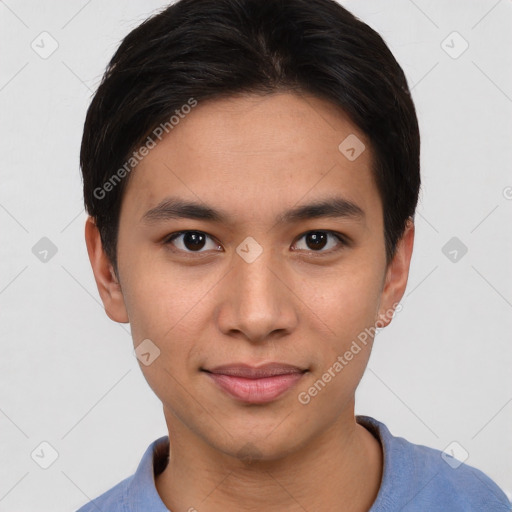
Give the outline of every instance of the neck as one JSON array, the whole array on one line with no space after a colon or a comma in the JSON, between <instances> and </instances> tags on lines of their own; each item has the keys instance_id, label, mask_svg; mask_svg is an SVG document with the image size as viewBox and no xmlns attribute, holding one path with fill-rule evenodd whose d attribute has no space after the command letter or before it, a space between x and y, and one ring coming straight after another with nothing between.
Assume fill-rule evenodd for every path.
<instances>
[{"instance_id":1,"label":"neck","mask_svg":"<svg viewBox=\"0 0 512 512\"><path fill-rule=\"evenodd\" d=\"M174 417L172 422L168 421L171 452L167 468L155 478L158 493L169 510L206 510L213 512L236 510L243 512L253 512L263 510L270 512L286 510L290 512L309 510L342 509L346 512L367 512L377 496L382 476L383 456L379 441L363 427L356 423L352 408L351 416L344 420L341 418L327 430L306 445L283 457L271 460L258 460L252 457L249 445L243 457L233 457L217 450L188 430Z\"/></svg>"}]
</instances>

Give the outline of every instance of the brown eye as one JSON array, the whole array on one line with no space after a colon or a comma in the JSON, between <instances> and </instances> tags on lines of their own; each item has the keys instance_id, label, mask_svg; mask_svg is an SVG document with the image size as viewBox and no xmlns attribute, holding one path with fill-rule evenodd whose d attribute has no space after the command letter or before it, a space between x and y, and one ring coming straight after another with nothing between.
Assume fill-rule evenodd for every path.
<instances>
[{"instance_id":1,"label":"brown eye","mask_svg":"<svg viewBox=\"0 0 512 512\"><path fill-rule=\"evenodd\" d=\"M329 231L310 231L302 235L301 239L305 238L305 247L299 248L299 250L310 250L314 252L332 252L332 249L336 251L336 247L340 248L345 245L344 239L339 235ZM339 243L329 244L329 238L335 239ZM329 246L327 250L321 250L328 246Z\"/></svg>"},{"instance_id":2,"label":"brown eye","mask_svg":"<svg viewBox=\"0 0 512 512\"><path fill-rule=\"evenodd\" d=\"M181 232L175 233L166 239L165 244L168 245L172 245L179 250L186 252L206 252L201 250L208 245L208 240L212 240L210 236L203 232L197 231L185 231ZM207 249L215 249L220 246L212 241Z\"/></svg>"}]
</instances>

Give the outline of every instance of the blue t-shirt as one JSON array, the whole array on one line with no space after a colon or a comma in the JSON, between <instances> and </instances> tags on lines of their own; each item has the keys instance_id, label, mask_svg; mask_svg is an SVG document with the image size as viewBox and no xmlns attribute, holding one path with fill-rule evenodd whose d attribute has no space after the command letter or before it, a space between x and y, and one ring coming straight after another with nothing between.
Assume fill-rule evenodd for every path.
<instances>
[{"instance_id":1,"label":"blue t-shirt","mask_svg":"<svg viewBox=\"0 0 512 512\"><path fill-rule=\"evenodd\" d=\"M487 476L481 471L466 464L460 464L439 450L409 442L403 438L393 436L385 425L371 417L358 415L355 420L367 429L380 441L383 451L383 471L381 485L377 496L369 512L512 512L512 506L504 492ZM159 496L155 484L155 474L162 472L167 463L169 437L163 436L150 444L143 456L135 473L89 503L80 508L77 512L169 512Z\"/></svg>"}]
</instances>

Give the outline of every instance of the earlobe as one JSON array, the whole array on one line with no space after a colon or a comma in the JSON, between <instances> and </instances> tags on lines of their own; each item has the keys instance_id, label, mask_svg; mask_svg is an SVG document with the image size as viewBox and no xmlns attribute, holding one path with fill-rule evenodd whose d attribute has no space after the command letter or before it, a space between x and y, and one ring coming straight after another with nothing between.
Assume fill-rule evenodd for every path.
<instances>
[{"instance_id":1,"label":"earlobe","mask_svg":"<svg viewBox=\"0 0 512 512\"><path fill-rule=\"evenodd\" d=\"M103 248L99 231L95 223L93 218L89 216L86 221L85 228L85 238L89 258L98 290L106 312L107 316L114 321L121 323L128 323L129 321L122 290L112 265Z\"/></svg>"},{"instance_id":2,"label":"earlobe","mask_svg":"<svg viewBox=\"0 0 512 512\"><path fill-rule=\"evenodd\" d=\"M387 269L376 323L378 327L385 327L391 322L394 312L403 296L407 285L411 258L413 249L415 228L413 220L408 219L404 233L398 243L396 249L394 256Z\"/></svg>"}]
</instances>

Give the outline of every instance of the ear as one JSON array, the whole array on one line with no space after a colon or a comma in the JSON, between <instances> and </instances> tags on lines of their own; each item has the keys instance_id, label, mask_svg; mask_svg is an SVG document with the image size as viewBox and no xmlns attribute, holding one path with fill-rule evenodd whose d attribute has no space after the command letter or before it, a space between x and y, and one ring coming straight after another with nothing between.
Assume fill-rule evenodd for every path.
<instances>
[{"instance_id":1,"label":"ear","mask_svg":"<svg viewBox=\"0 0 512 512\"><path fill-rule=\"evenodd\" d=\"M408 219L404 233L398 243L393 258L387 268L383 288L381 294L381 299L378 312L378 317L376 323L377 327L385 327L392 321L393 314L404 294L408 279L411 258L413 249L415 228L413 220Z\"/></svg>"},{"instance_id":2,"label":"ear","mask_svg":"<svg viewBox=\"0 0 512 512\"><path fill-rule=\"evenodd\" d=\"M98 290L103 303L107 316L114 321L121 323L128 323L129 321L121 286L116 276L112 265L103 248L99 231L95 223L93 218L89 216L86 221L85 228L85 237L88 254L90 260Z\"/></svg>"}]
</instances>

